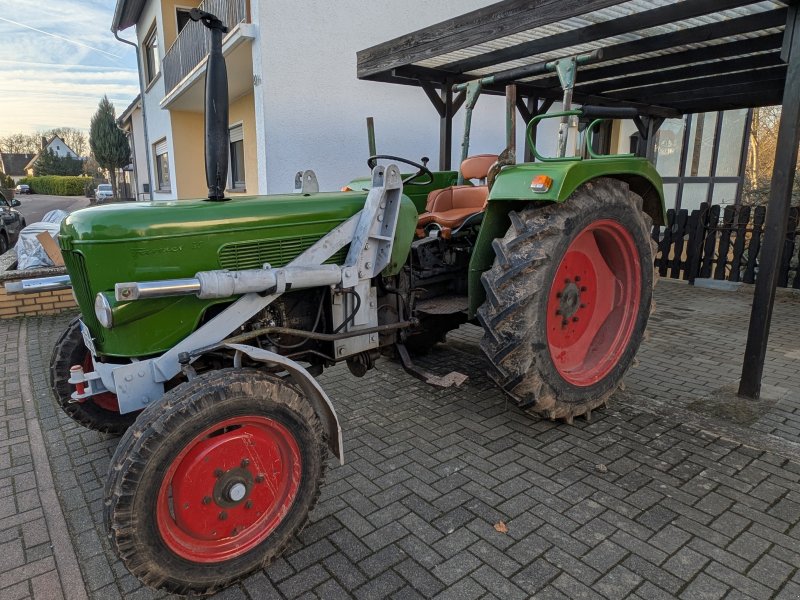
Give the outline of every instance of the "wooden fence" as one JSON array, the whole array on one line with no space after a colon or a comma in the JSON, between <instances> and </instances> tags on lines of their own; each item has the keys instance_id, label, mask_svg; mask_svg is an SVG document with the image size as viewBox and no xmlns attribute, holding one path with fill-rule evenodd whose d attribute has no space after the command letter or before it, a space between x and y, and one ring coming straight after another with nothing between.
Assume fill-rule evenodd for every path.
<instances>
[{"instance_id":1,"label":"wooden fence","mask_svg":"<svg viewBox=\"0 0 800 600\"><path fill-rule=\"evenodd\" d=\"M652 237L659 244L655 264L661 276L693 282L697 278L706 278L753 284L758 274L758 259L763 237L766 206L725 206L723 211L718 205L709 206L704 202L700 208L689 213L685 208L678 211L671 209L667 212L668 225L663 228L654 225ZM784 251L780 269L779 286L800 289L800 242L798 227L800 220L800 208L792 207L786 229Z\"/></svg>"}]
</instances>

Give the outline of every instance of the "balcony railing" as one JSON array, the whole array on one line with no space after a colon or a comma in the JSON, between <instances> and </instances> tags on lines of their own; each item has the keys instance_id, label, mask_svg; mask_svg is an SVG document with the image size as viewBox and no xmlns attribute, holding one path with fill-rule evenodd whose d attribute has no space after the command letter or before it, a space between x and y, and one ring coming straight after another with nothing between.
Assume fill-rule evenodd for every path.
<instances>
[{"instance_id":1,"label":"balcony railing","mask_svg":"<svg viewBox=\"0 0 800 600\"><path fill-rule=\"evenodd\" d=\"M209 54L211 37L210 32L201 22L189 21L165 55L163 61L163 70L165 81L165 93L168 94ZM240 23L248 19L248 9L247 0L206 0L200 4L199 9L215 14L231 30Z\"/></svg>"}]
</instances>

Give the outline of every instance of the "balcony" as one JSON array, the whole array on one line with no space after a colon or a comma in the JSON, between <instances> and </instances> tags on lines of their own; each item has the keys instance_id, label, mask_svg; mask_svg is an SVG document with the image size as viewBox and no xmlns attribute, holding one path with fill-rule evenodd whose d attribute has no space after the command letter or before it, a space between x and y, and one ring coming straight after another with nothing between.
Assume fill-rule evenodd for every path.
<instances>
[{"instance_id":1,"label":"balcony","mask_svg":"<svg viewBox=\"0 0 800 600\"><path fill-rule=\"evenodd\" d=\"M178 87L187 83L187 79L198 71L199 65L204 62L210 50L211 38L210 31L200 22L190 21L183 29L164 57L163 62L163 72L165 84L165 102ZM227 25L229 32L224 40L223 52L232 50L243 38L251 37L255 34L247 28L250 19L248 0L206 0L198 7L217 16Z\"/></svg>"}]
</instances>

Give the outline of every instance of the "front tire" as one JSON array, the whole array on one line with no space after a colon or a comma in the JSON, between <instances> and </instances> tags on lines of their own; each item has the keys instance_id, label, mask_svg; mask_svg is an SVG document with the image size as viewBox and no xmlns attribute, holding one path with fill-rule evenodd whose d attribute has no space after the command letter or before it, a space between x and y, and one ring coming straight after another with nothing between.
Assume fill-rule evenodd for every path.
<instances>
[{"instance_id":1,"label":"front tire","mask_svg":"<svg viewBox=\"0 0 800 600\"><path fill-rule=\"evenodd\" d=\"M532 207L510 215L512 224L505 237L494 241L496 257L493 267L481 276L488 297L477 313L485 332L480 346L496 370L495 381L525 409L547 417L571 421L574 416L586 414L606 401L620 385L640 346L651 310L654 279L650 218L642 212L642 199L618 179L600 178L580 186L563 204L551 204L542 208Z\"/></svg>"},{"instance_id":2,"label":"front tire","mask_svg":"<svg viewBox=\"0 0 800 600\"><path fill-rule=\"evenodd\" d=\"M87 373L93 369L91 354L84 343L80 328L79 318L75 318L69 324L56 343L51 356L49 377L51 392L56 402L67 415L82 426L97 431L114 435L122 435L136 419L137 412L120 414L116 395L109 392L90 397L82 402L71 402L72 386L68 382L70 375L70 366L81 365Z\"/></svg>"},{"instance_id":3,"label":"front tire","mask_svg":"<svg viewBox=\"0 0 800 600\"><path fill-rule=\"evenodd\" d=\"M325 466L325 447L321 423L307 400L293 386L254 369L228 369L202 374L170 391L157 403L147 408L122 439L112 459L106 489L105 519L116 551L129 570L145 584L179 594L211 594L266 566L280 554L292 536L300 532L317 500Z\"/></svg>"}]
</instances>

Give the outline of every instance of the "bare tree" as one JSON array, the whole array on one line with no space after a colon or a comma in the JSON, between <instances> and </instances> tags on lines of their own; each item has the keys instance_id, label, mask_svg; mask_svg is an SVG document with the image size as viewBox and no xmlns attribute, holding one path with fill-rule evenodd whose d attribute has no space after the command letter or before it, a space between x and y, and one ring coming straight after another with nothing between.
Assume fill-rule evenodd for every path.
<instances>
[{"instance_id":1,"label":"bare tree","mask_svg":"<svg viewBox=\"0 0 800 600\"><path fill-rule=\"evenodd\" d=\"M7 153L37 153L41 148L41 136L38 134L30 134L16 133L0 137L0 151Z\"/></svg>"},{"instance_id":2,"label":"bare tree","mask_svg":"<svg viewBox=\"0 0 800 600\"><path fill-rule=\"evenodd\" d=\"M750 135L748 155L743 194L743 203L753 205L760 205L768 202L777 144L778 129L780 124L781 108L777 106L769 106L754 109ZM792 204L800 204L800 164L799 169L795 176Z\"/></svg>"}]
</instances>

